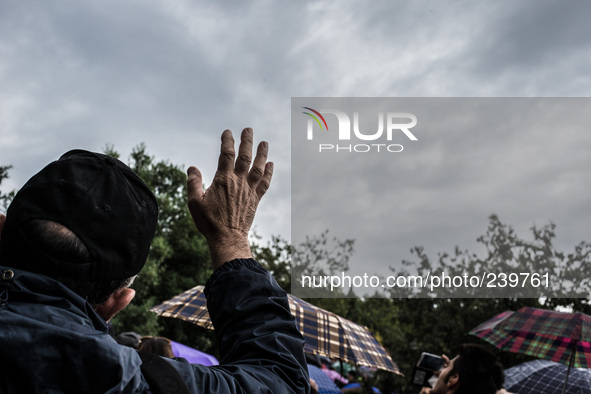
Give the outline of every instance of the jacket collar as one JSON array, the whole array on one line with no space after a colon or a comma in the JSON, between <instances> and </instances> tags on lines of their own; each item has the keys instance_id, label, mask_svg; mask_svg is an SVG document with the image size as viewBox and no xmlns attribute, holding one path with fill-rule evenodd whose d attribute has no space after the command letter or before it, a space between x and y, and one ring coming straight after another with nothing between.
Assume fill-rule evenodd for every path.
<instances>
[{"instance_id":1,"label":"jacket collar","mask_svg":"<svg viewBox=\"0 0 591 394\"><path fill-rule=\"evenodd\" d=\"M18 269L0 265L0 291L7 306L15 303L33 305L67 314L76 321L85 325L89 325L102 332L107 332L107 325L103 318L97 314L88 302L60 282L47 276ZM42 316L34 316L42 319Z\"/></svg>"}]
</instances>

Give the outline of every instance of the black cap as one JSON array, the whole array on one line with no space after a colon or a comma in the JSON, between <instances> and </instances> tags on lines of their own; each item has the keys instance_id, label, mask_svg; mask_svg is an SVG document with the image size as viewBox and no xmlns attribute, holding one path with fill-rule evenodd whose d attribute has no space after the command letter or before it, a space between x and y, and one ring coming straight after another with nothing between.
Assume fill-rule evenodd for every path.
<instances>
[{"instance_id":1,"label":"black cap","mask_svg":"<svg viewBox=\"0 0 591 394\"><path fill-rule=\"evenodd\" d=\"M5 224L1 239L0 257L2 264L55 277L76 278L92 280L116 280L128 278L138 273L146 262L151 242L156 229L158 210L155 196L145 183L124 163L107 155L80 150L73 150L65 154L58 160L51 163L30 179L15 196L7 211ZM82 263L52 256L37 245L26 232L26 224L34 219L41 219L56 222L71 230L86 246L91 258Z\"/></svg>"}]
</instances>

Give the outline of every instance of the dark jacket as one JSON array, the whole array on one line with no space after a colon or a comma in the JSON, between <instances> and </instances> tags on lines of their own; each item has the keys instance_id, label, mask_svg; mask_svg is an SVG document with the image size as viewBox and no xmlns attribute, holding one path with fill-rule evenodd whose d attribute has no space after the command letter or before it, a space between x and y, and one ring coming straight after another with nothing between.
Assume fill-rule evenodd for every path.
<instances>
[{"instance_id":1,"label":"dark jacket","mask_svg":"<svg viewBox=\"0 0 591 394\"><path fill-rule=\"evenodd\" d=\"M150 389L140 369L141 361L135 350L117 344L108 334L105 322L86 301L55 280L41 275L6 267L0 267L0 377L0 393L56 393L61 392L84 393L151 393ZM206 367L172 359L166 359L181 375L192 393L302 393L308 390L308 376L303 351L303 340L290 313L286 296L270 275L255 260L235 260L225 264L214 273L206 285L209 313L214 324L221 357L220 366ZM14 272L14 277L6 279L11 274L1 275L7 270Z\"/></svg>"}]
</instances>

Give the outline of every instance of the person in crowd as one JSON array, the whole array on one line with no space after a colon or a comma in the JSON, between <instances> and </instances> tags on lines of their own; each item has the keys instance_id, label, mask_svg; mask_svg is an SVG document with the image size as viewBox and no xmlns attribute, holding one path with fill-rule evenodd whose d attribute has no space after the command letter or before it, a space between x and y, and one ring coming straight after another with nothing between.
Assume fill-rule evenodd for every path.
<instances>
[{"instance_id":1,"label":"person in crowd","mask_svg":"<svg viewBox=\"0 0 591 394\"><path fill-rule=\"evenodd\" d=\"M310 394L318 394L319 392L319 390L318 385L314 379L310 378L310 384L311 388L310 390Z\"/></svg>"},{"instance_id":2,"label":"person in crowd","mask_svg":"<svg viewBox=\"0 0 591 394\"><path fill-rule=\"evenodd\" d=\"M336 371L332 368L330 360L327 358L320 358L320 363L322 372L325 373L340 389L344 386L350 382Z\"/></svg>"},{"instance_id":3,"label":"person in crowd","mask_svg":"<svg viewBox=\"0 0 591 394\"><path fill-rule=\"evenodd\" d=\"M444 364L442 368L438 373L438 378L432 389L424 388L421 390L420 394L495 394L501 389L504 382L504 374L502 365L497 361L496 356L482 346L474 344L463 344L460 348L457 356L450 360L447 356L442 356L444 359Z\"/></svg>"},{"instance_id":4,"label":"person in crowd","mask_svg":"<svg viewBox=\"0 0 591 394\"><path fill-rule=\"evenodd\" d=\"M187 170L188 207L197 228L204 236L209 247L214 271L205 288L210 316L214 326L222 363L214 368L158 357L143 360L136 350L118 344L107 332L107 322L130 303L136 293L129 286L146 261L157 224L158 210L155 196L145 183L126 164L106 155L80 150L68 152L33 176L16 194L5 215L0 215L0 362L2 366L1 393L44 393L48 392L125 393L173 392L184 393L306 393L310 388L301 335L290 312L286 294L252 256L247 236L260 200L270 186L273 164L267 161L268 143L261 142L252 161L253 131L247 128L242 133L237 155L230 130L223 131L217 171L210 186L204 191L201 172L194 166Z\"/></svg>"},{"instance_id":5,"label":"person in crowd","mask_svg":"<svg viewBox=\"0 0 591 394\"><path fill-rule=\"evenodd\" d=\"M348 372L347 377L349 383L359 382L361 379L361 377L359 373L356 369L351 368Z\"/></svg>"},{"instance_id":6,"label":"person in crowd","mask_svg":"<svg viewBox=\"0 0 591 394\"><path fill-rule=\"evenodd\" d=\"M168 338L162 337L145 336L140 338L139 345L137 350L141 352L146 352L158 355L167 358L171 358L175 357L173 353L171 341Z\"/></svg>"},{"instance_id":7,"label":"person in crowd","mask_svg":"<svg viewBox=\"0 0 591 394\"><path fill-rule=\"evenodd\" d=\"M137 349L139 345L141 337L138 333L130 331L128 332L124 332L120 334L115 338L117 343L121 345L127 346L132 348Z\"/></svg>"}]
</instances>

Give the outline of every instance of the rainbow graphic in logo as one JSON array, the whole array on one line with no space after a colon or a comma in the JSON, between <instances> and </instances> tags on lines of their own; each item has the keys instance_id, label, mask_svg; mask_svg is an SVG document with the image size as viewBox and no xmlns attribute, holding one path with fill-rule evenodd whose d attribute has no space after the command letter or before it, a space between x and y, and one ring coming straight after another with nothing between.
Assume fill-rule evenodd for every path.
<instances>
[{"instance_id":1,"label":"rainbow graphic in logo","mask_svg":"<svg viewBox=\"0 0 591 394\"><path fill-rule=\"evenodd\" d=\"M307 107L301 107L308 110L312 112L318 116L322 121L323 122L325 127L326 127L326 131L328 131L328 127L326 122L323 116L317 111L311 108ZM301 112L313 118L319 125L322 131L323 127L322 124L321 124L319 119L314 115L308 112Z\"/></svg>"}]
</instances>

